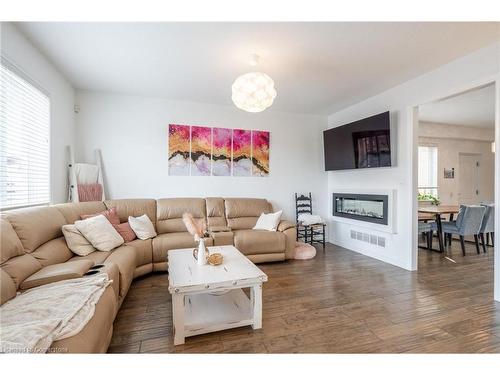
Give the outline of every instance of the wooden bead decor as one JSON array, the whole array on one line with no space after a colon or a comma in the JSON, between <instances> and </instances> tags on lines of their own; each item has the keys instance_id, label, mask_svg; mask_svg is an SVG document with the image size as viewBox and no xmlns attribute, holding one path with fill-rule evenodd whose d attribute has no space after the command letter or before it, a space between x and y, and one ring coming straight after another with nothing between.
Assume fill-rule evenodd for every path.
<instances>
[{"instance_id":1,"label":"wooden bead decor","mask_svg":"<svg viewBox=\"0 0 500 375\"><path fill-rule=\"evenodd\" d=\"M208 258L208 263L211 265L218 265L222 264L223 260L223 258L222 254L218 253L212 253Z\"/></svg>"}]
</instances>

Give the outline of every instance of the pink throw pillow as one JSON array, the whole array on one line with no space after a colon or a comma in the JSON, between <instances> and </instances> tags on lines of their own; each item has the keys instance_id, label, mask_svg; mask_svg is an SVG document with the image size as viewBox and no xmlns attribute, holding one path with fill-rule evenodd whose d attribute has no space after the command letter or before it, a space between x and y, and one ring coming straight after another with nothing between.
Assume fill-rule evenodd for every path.
<instances>
[{"instance_id":1,"label":"pink throw pillow","mask_svg":"<svg viewBox=\"0 0 500 375\"><path fill-rule=\"evenodd\" d=\"M125 242L130 242L137 238L135 233L128 222L127 222L116 225L112 225L123 238Z\"/></svg>"},{"instance_id":2,"label":"pink throw pillow","mask_svg":"<svg viewBox=\"0 0 500 375\"><path fill-rule=\"evenodd\" d=\"M94 217L100 215L104 215L113 226L118 225L120 224L120 220L116 208L112 208L105 211L99 213L87 215L81 215L81 219L83 220Z\"/></svg>"}]
</instances>

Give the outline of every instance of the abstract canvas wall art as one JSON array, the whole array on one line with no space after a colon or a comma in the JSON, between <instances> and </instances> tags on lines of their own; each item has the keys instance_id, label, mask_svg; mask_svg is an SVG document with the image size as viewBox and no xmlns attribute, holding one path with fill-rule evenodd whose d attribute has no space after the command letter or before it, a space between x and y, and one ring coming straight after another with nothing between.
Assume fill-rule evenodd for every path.
<instances>
[{"instance_id":1,"label":"abstract canvas wall art","mask_svg":"<svg viewBox=\"0 0 500 375\"><path fill-rule=\"evenodd\" d=\"M233 129L233 151L232 162L233 176L251 176L252 165L251 156L251 130Z\"/></svg>"},{"instance_id":2,"label":"abstract canvas wall art","mask_svg":"<svg viewBox=\"0 0 500 375\"><path fill-rule=\"evenodd\" d=\"M211 166L212 128L209 127L193 126L191 128L191 176L210 176L211 172Z\"/></svg>"},{"instance_id":3,"label":"abstract canvas wall art","mask_svg":"<svg viewBox=\"0 0 500 375\"><path fill-rule=\"evenodd\" d=\"M252 131L252 176L258 176L267 177L269 174L269 153L270 137L270 133L266 131Z\"/></svg>"},{"instance_id":4,"label":"abstract canvas wall art","mask_svg":"<svg viewBox=\"0 0 500 375\"><path fill-rule=\"evenodd\" d=\"M212 155L212 176L231 176L231 162L232 140L232 129L222 128L213 128Z\"/></svg>"},{"instance_id":5,"label":"abstract canvas wall art","mask_svg":"<svg viewBox=\"0 0 500 375\"><path fill-rule=\"evenodd\" d=\"M170 124L168 128L168 166L169 176L243 176L266 177L270 175L270 161L269 157L270 147L270 133L266 131L207 127Z\"/></svg>"},{"instance_id":6,"label":"abstract canvas wall art","mask_svg":"<svg viewBox=\"0 0 500 375\"><path fill-rule=\"evenodd\" d=\"M169 124L169 153L168 157L169 175L176 176L188 176L190 173L190 165L189 161L190 151L190 126L184 125L179 125Z\"/></svg>"}]
</instances>

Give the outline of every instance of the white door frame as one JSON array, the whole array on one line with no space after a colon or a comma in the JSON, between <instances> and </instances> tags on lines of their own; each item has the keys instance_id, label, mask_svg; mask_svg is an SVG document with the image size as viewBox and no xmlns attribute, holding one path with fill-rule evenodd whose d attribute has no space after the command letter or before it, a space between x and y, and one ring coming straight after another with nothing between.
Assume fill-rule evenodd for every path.
<instances>
[{"instance_id":1,"label":"white door frame","mask_svg":"<svg viewBox=\"0 0 500 375\"><path fill-rule=\"evenodd\" d=\"M410 141L411 149L409 165L412 171L410 178L410 185L411 187L409 207L412 207L412 232L411 239L412 243L410 261L410 267L413 271L418 269L418 224L417 219L418 203L417 199L418 183L418 128L419 124L418 113L418 107L422 104L440 100L492 84L495 84L495 189L495 232L500 234L500 209L499 205L500 201L500 76L496 75L493 77L477 81L459 90L452 90L448 93L411 107L407 110L409 121L411 128L408 134ZM500 302L500 239L497 234L494 245L495 249L494 258L494 299Z\"/></svg>"}]
</instances>

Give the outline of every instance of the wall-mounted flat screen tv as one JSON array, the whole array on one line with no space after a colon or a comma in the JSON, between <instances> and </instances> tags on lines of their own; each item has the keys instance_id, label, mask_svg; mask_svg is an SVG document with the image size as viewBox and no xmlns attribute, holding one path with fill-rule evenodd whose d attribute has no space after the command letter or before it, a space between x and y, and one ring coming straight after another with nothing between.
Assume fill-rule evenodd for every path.
<instances>
[{"instance_id":1,"label":"wall-mounted flat screen tv","mask_svg":"<svg viewBox=\"0 0 500 375\"><path fill-rule=\"evenodd\" d=\"M391 167L391 145L390 112L386 112L324 131L324 147L325 171L386 167Z\"/></svg>"}]
</instances>

